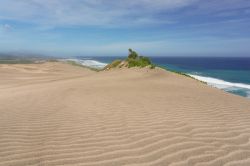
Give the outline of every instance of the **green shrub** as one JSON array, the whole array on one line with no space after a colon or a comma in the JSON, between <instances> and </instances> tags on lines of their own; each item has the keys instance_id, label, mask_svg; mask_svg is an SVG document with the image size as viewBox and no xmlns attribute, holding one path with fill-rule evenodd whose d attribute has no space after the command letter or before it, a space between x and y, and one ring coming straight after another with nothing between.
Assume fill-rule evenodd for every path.
<instances>
[{"instance_id":1,"label":"green shrub","mask_svg":"<svg viewBox=\"0 0 250 166\"><path fill-rule=\"evenodd\" d=\"M134 67L139 67L140 66L140 62L138 60L129 58L127 61L128 61L128 66L129 68Z\"/></svg>"},{"instance_id":2,"label":"green shrub","mask_svg":"<svg viewBox=\"0 0 250 166\"><path fill-rule=\"evenodd\" d=\"M138 58L138 54L134 51L131 49L129 49L129 53L128 58L131 59L137 59Z\"/></svg>"},{"instance_id":3,"label":"green shrub","mask_svg":"<svg viewBox=\"0 0 250 166\"><path fill-rule=\"evenodd\" d=\"M129 58L127 59L128 63L128 67L130 68L131 67L142 67L140 68L148 66L152 64L150 60L148 59L150 58L144 57L140 56L142 57L140 57L136 59Z\"/></svg>"},{"instance_id":4,"label":"green shrub","mask_svg":"<svg viewBox=\"0 0 250 166\"><path fill-rule=\"evenodd\" d=\"M140 68L145 67L151 65L152 63L148 57L141 56L137 56L139 55L134 51L131 49L129 49L129 54L127 59L128 65L129 68L134 67L142 67Z\"/></svg>"},{"instance_id":5,"label":"green shrub","mask_svg":"<svg viewBox=\"0 0 250 166\"><path fill-rule=\"evenodd\" d=\"M140 62L146 65L148 65L152 64L152 63L148 57L146 57L140 56L139 59L139 61L142 61Z\"/></svg>"},{"instance_id":6,"label":"green shrub","mask_svg":"<svg viewBox=\"0 0 250 166\"><path fill-rule=\"evenodd\" d=\"M126 67L130 68L133 67L138 67L142 68L148 66L152 69L156 68L155 67L155 65L153 65L151 61L148 57L140 56L134 51L131 49L129 49L129 54L126 60L127 61L117 60L113 61L113 62L105 67L104 70L107 69L119 67L119 68Z\"/></svg>"}]
</instances>

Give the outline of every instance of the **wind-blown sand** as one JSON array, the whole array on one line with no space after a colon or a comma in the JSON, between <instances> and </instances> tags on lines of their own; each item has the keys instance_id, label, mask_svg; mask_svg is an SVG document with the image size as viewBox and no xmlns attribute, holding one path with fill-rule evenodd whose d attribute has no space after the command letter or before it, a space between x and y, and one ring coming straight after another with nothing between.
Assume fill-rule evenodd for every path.
<instances>
[{"instance_id":1,"label":"wind-blown sand","mask_svg":"<svg viewBox=\"0 0 250 166\"><path fill-rule=\"evenodd\" d=\"M176 166L213 165L217 166L224 165L230 166L235 165L250 165L250 100L224 92L201 83L193 79L158 69L153 70L147 69L119 69L101 72L95 72L83 68L60 63L44 63L46 64L14 65L0 65L0 166L16 165L20 166L27 165L98 165L102 166L139 165L169 165Z\"/></svg>"}]
</instances>

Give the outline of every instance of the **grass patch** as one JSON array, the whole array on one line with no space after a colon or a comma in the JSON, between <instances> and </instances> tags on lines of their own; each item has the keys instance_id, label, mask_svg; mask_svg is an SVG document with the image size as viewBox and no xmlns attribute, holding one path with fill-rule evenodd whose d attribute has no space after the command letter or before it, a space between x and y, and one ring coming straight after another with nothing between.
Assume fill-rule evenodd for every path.
<instances>
[{"instance_id":1,"label":"grass patch","mask_svg":"<svg viewBox=\"0 0 250 166\"><path fill-rule=\"evenodd\" d=\"M207 83L203 81L197 80L199 79L194 78L189 75L185 73L173 70L169 69L166 68L161 66L156 66L170 72L180 75L193 79L207 85Z\"/></svg>"},{"instance_id":2,"label":"grass patch","mask_svg":"<svg viewBox=\"0 0 250 166\"><path fill-rule=\"evenodd\" d=\"M103 70L106 70L111 68L115 68L119 66L121 64L122 60L118 60L120 59L116 60L115 60L111 63L106 66L105 66Z\"/></svg>"}]
</instances>

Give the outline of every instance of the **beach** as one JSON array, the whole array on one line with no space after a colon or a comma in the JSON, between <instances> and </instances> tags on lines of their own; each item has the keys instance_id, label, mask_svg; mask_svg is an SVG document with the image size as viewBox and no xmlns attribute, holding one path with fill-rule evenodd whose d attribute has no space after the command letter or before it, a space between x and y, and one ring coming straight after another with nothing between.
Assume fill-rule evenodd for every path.
<instances>
[{"instance_id":1,"label":"beach","mask_svg":"<svg viewBox=\"0 0 250 166\"><path fill-rule=\"evenodd\" d=\"M69 165L108 166L133 165L159 165L184 166L188 165L215 166L228 165L226 166L250 165L250 100L209 86L197 80L158 68L154 69L144 68L124 68L98 72L89 69L60 62L47 62L39 64L0 64L0 166L40 165L44 166Z\"/></svg>"}]
</instances>

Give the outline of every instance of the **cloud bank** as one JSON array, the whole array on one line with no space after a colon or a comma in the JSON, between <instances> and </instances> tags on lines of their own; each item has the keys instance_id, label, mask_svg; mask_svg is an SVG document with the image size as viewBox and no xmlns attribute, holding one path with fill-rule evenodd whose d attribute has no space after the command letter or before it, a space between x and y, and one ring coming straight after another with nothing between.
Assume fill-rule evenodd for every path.
<instances>
[{"instance_id":1,"label":"cloud bank","mask_svg":"<svg viewBox=\"0 0 250 166\"><path fill-rule=\"evenodd\" d=\"M155 15L163 11L169 11L177 9L191 4L196 0L153 0L155 1L147 0L137 0L133 1L129 0L72 0L12 0L0 0L0 19L15 20L38 23L43 24L63 26L63 25L68 26L74 25L78 26L93 25L111 25L127 23L131 22L131 24L145 24L153 22L157 22L157 18L155 18Z\"/></svg>"},{"instance_id":2,"label":"cloud bank","mask_svg":"<svg viewBox=\"0 0 250 166\"><path fill-rule=\"evenodd\" d=\"M246 8L250 6L250 2L247 0L222 0L218 1L212 0L209 1L203 0L128 0L63 0L9 0L0 0L0 19L9 20L15 20L53 26L88 26L95 25L106 26L133 25L166 24L176 22L177 18L184 16L173 17L176 11L183 13L179 11L188 7L192 8L192 14L210 13L230 11L243 8ZM161 13L166 13L163 19Z\"/></svg>"},{"instance_id":3,"label":"cloud bank","mask_svg":"<svg viewBox=\"0 0 250 166\"><path fill-rule=\"evenodd\" d=\"M103 52L110 53L113 49L114 54L121 52L128 47L134 47L140 51L148 50L144 53L157 52L162 55L166 52L175 52L180 53L191 52L202 53L202 51L207 52L250 52L249 48L247 44L250 39L250 0L142 0L0 0L0 50L26 49L53 52L55 49L62 53L75 51L78 52L87 52L91 53L96 52L100 54ZM228 49L221 48L222 45Z\"/></svg>"}]
</instances>

